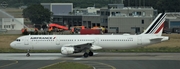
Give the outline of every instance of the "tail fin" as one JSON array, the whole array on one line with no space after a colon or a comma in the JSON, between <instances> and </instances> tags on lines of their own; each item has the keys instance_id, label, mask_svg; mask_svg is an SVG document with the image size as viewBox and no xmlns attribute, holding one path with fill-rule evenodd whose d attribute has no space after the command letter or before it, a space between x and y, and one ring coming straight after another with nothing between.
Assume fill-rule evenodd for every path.
<instances>
[{"instance_id":1,"label":"tail fin","mask_svg":"<svg viewBox=\"0 0 180 69\"><path fill-rule=\"evenodd\" d=\"M164 25L166 14L167 13L162 13L158 14L158 15L149 26L141 35L148 34L150 34L160 36L162 35L162 30L163 32Z\"/></svg>"}]
</instances>

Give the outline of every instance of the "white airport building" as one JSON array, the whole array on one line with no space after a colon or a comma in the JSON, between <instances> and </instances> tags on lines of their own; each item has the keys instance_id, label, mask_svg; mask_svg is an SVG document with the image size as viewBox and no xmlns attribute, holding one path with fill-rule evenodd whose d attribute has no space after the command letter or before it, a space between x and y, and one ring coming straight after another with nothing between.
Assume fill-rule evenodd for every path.
<instances>
[{"instance_id":1,"label":"white airport building","mask_svg":"<svg viewBox=\"0 0 180 69\"><path fill-rule=\"evenodd\" d=\"M24 26L24 18L0 18L0 29L13 30L21 30Z\"/></svg>"},{"instance_id":2,"label":"white airport building","mask_svg":"<svg viewBox=\"0 0 180 69\"><path fill-rule=\"evenodd\" d=\"M23 27L24 29L24 18L22 16L22 12L21 11L23 10L20 9L9 8L5 9L0 9L0 32L7 30L5 31L11 31L15 32L15 30L20 31ZM13 12L15 13L12 13Z\"/></svg>"}]
</instances>

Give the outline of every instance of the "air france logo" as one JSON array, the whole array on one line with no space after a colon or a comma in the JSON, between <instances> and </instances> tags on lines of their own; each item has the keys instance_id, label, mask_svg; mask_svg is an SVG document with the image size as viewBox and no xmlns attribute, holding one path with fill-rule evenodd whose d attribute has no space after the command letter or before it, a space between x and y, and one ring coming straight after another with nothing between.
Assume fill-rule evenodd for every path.
<instances>
[{"instance_id":1,"label":"air france logo","mask_svg":"<svg viewBox=\"0 0 180 69\"><path fill-rule=\"evenodd\" d=\"M57 37L32 37L29 39L55 39Z\"/></svg>"}]
</instances>

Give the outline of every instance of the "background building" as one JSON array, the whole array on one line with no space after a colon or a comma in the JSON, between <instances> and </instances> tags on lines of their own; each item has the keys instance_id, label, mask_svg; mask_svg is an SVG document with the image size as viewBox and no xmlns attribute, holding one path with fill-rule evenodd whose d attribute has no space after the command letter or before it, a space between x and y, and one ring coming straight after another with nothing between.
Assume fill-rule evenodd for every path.
<instances>
[{"instance_id":1,"label":"background building","mask_svg":"<svg viewBox=\"0 0 180 69\"><path fill-rule=\"evenodd\" d=\"M144 31L150 24L156 16L157 15L157 11L150 7L124 7L124 4L108 4L108 7L107 8L103 8L100 10L101 22L101 26L104 26L108 28L108 32L111 33L132 33L132 34L136 33L140 33Z\"/></svg>"},{"instance_id":2,"label":"background building","mask_svg":"<svg viewBox=\"0 0 180 69\"><path fill-rule=\"evenodd\" d=\"M155 12L154 14L155 10L153 8L149 7L123 7L123 5L114 4L116 5L110 4L109 7L110 16L108 16L108 32L126 33L142 33L150 24L153 20L157 14ZM115 7L116 6L118 7Z\"/></svg>"},{"instance_id":3,"label":"background building","mask_svg":"<svg viewBox=\"0 0 180 69\"><path fill-rule=\"evenodd\" d=\"M42 5L46 8L50 10L52 13L53 11L53 15L66 15L70 14L73 10L73 4L71 3L41 3L41 5Z\"/></svg>"},{"instance_id":4,"label":"background building","mask_svg":"<svg viewBox=\"0 0 180 69\"><path fill-rule=\"evenodd\" d=\"M82 25L86 27L87 28L91 28L96 26L100 27L101 25L101 20L100 22L101 18L100 20L100 15L83 15L82 18Z\"/></svg>"},{"instance_id":5,"label":"background building","mask_svg":"<svg viewBox=\"0 0 180 69\"><path fill-rule=\"evenodd\" d=\"M0 16L1 14L0 19L0 29L3 30L1 29L6 29L6 30L10 31L13 30L11 31L20 30L23 28L24 28L24 18L22 16L22 12L21 11L23 10L19 9L8 8L6 9L0 9ZM12 13L13 12L15 13Z\"/></svg>"},{"instance_id":6,"label":"background building","mask_svg":"<svg viewBox=\"0 0 180 69\"><path fill-rule=\"evenodd\" d=\"M69 27L69 28L72 26L84 26L87 28L91 28L95 26L103 27L107 28L109 33L115 32L118 33L132 33L132 34L136 33L140 33L144 31L150 24L156 16L158 12L151 7L124 7L124 4L108 4L108 7L97 8L93 7L81 8L74 8L73 10L73 7L72 3L54 3L56 4L50 3L40 3L46 8L48 8L54 13L53 18L53 23L57 23L61 25L65 25ZM60 9L64 9L63 8L66 10L59 10ZM58 10L54 10L52 10L57 8ZM68 10L65 9L70 9ZM58 9L58 7L60 8ZM70 10L71 8L72 10Z\"/></svg>"},{"instance_id":7,"label":"background building","mask_svg":"<svg viewBox=\"0 0 180 69\"><path fill-rule=\"evenodd\" d=\"M14 30L22 30L20 29L24 28L24 18L1 18L0 21L0 29Z\"/></svg>"},{"instance_id":8,"label":"background building","mask_svg":"<svg viewBox=\"0 0 180 69\"><path fill-rule=\"evenodd\" d=\"M168 30L170 32L177 33L175 32L180 31L180 12L168 12L166 13L167 15L165 25L165 29L163 30Z\"/></svg>"},{"instance_id":9,"label":"background building","mask_svg":"<svg viewBox=\"0 0 180 69\"><path fill-rule=\"evenodd\" d=\"M81 26L82 24L82 16L80 15L53 15L53 23L57 23L61 25L68 26L70 28L72 26Z\"/></svg>"}]
</instances>

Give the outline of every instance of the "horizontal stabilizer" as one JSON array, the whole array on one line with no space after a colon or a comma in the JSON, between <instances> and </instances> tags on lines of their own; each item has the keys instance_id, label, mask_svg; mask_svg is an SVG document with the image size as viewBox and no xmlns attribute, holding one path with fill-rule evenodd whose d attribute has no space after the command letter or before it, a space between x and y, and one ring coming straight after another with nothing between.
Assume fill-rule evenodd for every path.
<instances>
[{"instance_id":1,"label":"horizontal stabilizer","mask_svg":"<svg viewBox=\"0 0 180 69\"><path fill-rule=\"evenodd\" d=\"M150 38L150 40L162 40L164 38L162 37L152 37L154 38Z\"/></svg>"}]
</instances>

